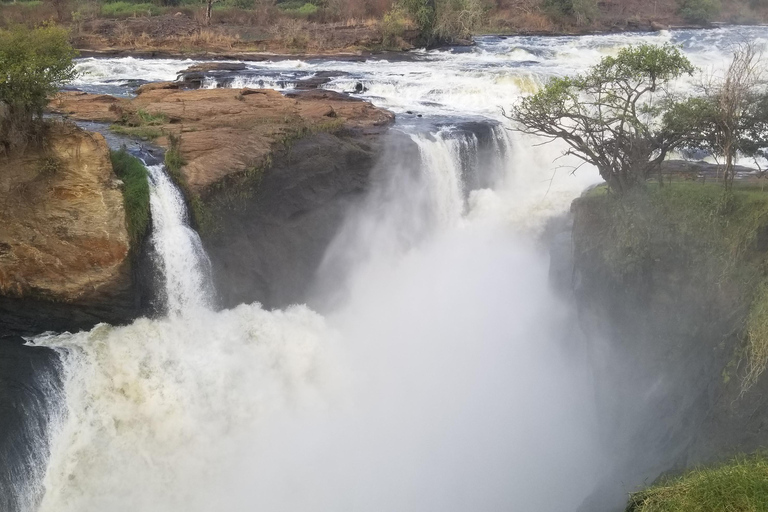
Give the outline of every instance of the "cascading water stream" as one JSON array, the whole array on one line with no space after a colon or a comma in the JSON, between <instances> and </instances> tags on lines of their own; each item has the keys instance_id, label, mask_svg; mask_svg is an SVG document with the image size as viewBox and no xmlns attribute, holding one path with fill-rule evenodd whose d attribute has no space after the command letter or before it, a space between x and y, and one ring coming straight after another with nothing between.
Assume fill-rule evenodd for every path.
<instances>
[{"instance_id":1,"label":"cascading water stream","mask_svg":"<svg viewBox=\"0 0 768 512\"><path fill-rule=\"evenodd\" d=\"M153 229L152 239L154 248L159 260L159 266L162 271L165 291L164 296L168 313L178 315L209 307L212 291L209 277L210 271L210 263L197 233L188 226L186 207L183 197L166 173L163 164L147 166L150 180L150 201Z\"/></svg>"}]
</instances>

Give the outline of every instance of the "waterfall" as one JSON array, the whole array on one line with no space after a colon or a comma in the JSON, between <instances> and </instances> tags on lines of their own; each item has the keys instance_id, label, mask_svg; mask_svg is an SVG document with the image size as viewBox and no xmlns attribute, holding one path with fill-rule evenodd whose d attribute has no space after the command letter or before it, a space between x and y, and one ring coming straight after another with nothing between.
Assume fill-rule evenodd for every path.
<instances>
[{"instance_id":1,"label":"waterfall","mask_svg":"<svg viewBox=\"0 0 768 512\"><path fill-rule=\"evenodd\" d=\"M147 166L150 180L150 203L153 228L152 240L164 281L164 295L168 313L174 315L189 313L210 306L212 287L209 276L210 272L210 263L204 250L199 235L188 226L186 206L182 195L166 173L163 164Z\"/></svg>"},{"instance_id":2,"label":"waterfall","mask_svg":"<svg viewBox=\"0 0 768 512\"><path fill-rule=\"evenodd\" d=\"M36 342L56 348L63 360L66 419L53 435L40 512L167 512L339 510L480 510L518 509L556 512L589 490L595 460L587 381L557 348L569 335L568 317L547 287L548 265L529 240L511 234L504 223L474 223L465 177L478 167L480 144L476 135L447 126L430 133L410 132L384 156L382 173L362 207L352 212L328 255L346 263L347 298L321 316L302 305L271 313L254 304L218 312L206 307L207 262L196 234L187 225L183 200L160 166L150 167L153 241L165 279L169 315L165 318L141 319L126 327L98 326L89 332L45 336ZM506 156L499 155L504 172L515 174Z\"/></svg>"},{"instance_id":3,"label":"waterfall","mask_svg":"<svg viewBox=\"0 0 768 512\"><path fill-rule=\"evenodd\" d=\"M477 140L469 137L453 137L450 128L443 128L434 134L415 133L411 135L412 139L418 146L422 163L421 168L425 176L424 188L429 205L428 210L434 218L436 225L446 227L453 225L461 218L464 212L464 193L463 176L464 164L466 160L476 154L477 146Z\"/></svg>"}]
</instances>

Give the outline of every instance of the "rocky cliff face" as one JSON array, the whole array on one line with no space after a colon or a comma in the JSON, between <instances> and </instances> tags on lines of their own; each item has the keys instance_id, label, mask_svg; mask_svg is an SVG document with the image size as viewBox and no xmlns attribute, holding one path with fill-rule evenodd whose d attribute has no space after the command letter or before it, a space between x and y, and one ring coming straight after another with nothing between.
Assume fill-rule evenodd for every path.
<instances>
[{"instance_id":1,"label":"rocky cliff face","mask_svg":"<svg viewBox=\"0 0 768 512\"><path fill-rule=\"evenodd\" d=\"M370 174L382 151L384 135L394 120L393 114L362 101L329 91L311 90L284 95L269 89L228 89L184 90L179 82L144 85L132 101L74 92L61 94L51 105L55 110L81 120L110 120L126 130L149 129L158 131L158 143L173 150L178 168L171 170L184 191L211 262L220 306L227 307L258 301L270 308L303 301L326 248L342 222L344 212L367 190Z\"/></svg>"},{"instance_id":2,"label":"rocky cliff face","mask_svg":"<svg viewBox=\"0 0 768 512\"><path fill-rule=\"evenodd\" d=\"M48 448L47 428L55 415L60 376L59 357L49 349L25 345L19 335L35 335L42 332L87 329L99 322L125 323L142 312L137 262L141 251L129 245L121 183L114 174L107 145L103 137L68 125L52 124L46 146L0 162L0 350L0 456L3 466L0 476L0 511L33 510L34 503L27 503L38 494L26 488L43 472Z\"/></svg>"},{"instance_id":3,"label":"rocky cliff face","mask_svg":"<svg viewBox=\"0 0 768 512\"><path fill-rule=\"evenodd\" d=\"M101 135L88 133L71 126L54 125L51 129L46 148L2 161L3 171L0 175L0 324L0 334L34 334L47 330L60 331L87 328L100 321L119 323L136 315L138 307L120 182L113 173L107 145Z\"/></svg>"},{"instance_id":4,"label":"rocky cliff face","mask_svg":"<svg viewBox=\"0 0 768 512\"><path fill-rule=\"evenodd\" d=\"M768 441L768 380L764 377L742 396L741 376L745 363L745 324L751 298L748 288L751 276L742 278L713 258L709 244L717 233L702 231L678 217L666 216L664 210L618 209L602 198L586 197L573 204L573 278L574 293L593 368L603 439L613 464L611 475L580 510L594 512L624 510L628 492L647 486L664 472L674 472L702 463L709 463L758 449ZM766 230L758 222L755 234L734 259L763 261L766 249L759 235ZM624 236L617 231L617 216L632 216Z\"/></svg>"}]
</instances>

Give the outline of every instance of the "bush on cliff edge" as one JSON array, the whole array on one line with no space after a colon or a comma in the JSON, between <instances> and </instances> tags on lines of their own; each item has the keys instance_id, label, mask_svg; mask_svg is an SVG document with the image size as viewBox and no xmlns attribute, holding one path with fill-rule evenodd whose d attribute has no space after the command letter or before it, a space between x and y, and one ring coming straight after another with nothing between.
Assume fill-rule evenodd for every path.
<instances>
[{"instance_id":1,"label":"bush on cliff edge","mask_svg":"<svg viewBox=\"0 0 768 512\"><path fill-rule=\"evenodd\" d=\"M64 29L48 24L32 30L21 26L6 30L0 30L0 109L0 154L7 154L14 150L23 149L28 143L41 140L43 126L42 119L43 112L48 103L49 97L57 92L59 88L74 79L77 75L73 60L77 53L68 42L68 32Z\"/></svg>"}]
</instances>

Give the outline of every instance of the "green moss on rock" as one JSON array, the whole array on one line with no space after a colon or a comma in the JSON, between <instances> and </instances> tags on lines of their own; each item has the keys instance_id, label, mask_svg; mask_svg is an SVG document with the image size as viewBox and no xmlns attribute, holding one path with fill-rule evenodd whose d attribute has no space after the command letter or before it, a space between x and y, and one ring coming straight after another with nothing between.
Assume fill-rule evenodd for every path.
<instances>
[{"instance_id":1,"label":"green moss on rock","mask_svg":"<svg viewBox=\"0 0 768 512\"><path fill-rule=\"evenodd\" d=\"M134 247L141 242L147 231L150 218L150 202L148 176L147 171L142 162L128 153L124 148L118 151L111 151L110 155L114 172L124 182L123 191L127 227L131 243Z\"/></svg>"},{"instance_id":2,"label":"green moss on rock","mask_svg":"<svg viewBox=\"0 0 768 512\"><path fill-rule=\"evenodd\" d=\"M627 289L638 290L648 286L657 278L674 279L682 286L697 289L699 294L722 297L710 302L717 305L721 318L739 317L744 345L733 351L740 358L745 355L746 363L740 373L743 394L756 383L768 364L768 205L768 194L757 189L745 187L726 193L721 186L681 182L663 186L653 185L620 197L595 188L577 201L574 208L581 211L580 220L586 227L577 248L596 270ZM680 326L682 331L696 326Z\"/></svg>"}]
</instances>

